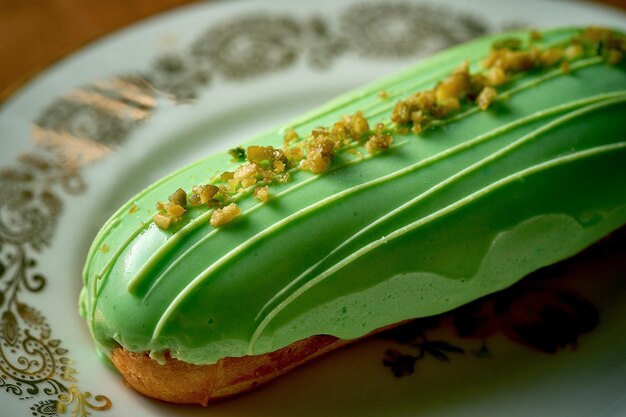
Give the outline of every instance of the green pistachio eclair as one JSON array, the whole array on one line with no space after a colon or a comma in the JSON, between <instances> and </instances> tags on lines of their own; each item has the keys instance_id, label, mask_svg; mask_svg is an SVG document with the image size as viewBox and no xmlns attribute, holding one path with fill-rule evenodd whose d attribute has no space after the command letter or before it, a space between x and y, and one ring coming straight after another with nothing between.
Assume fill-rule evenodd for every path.
<instances>
[{"instance_id":1,"label":"green pistachio eclair","mask_svg":"<svg viewBox=\"0 0 626 417\"><path fill-rule=\"evenodd\" d=\"M607 60L602 51L553 65L516 72L497 88L485 111L467 101L417 135L409 129L390 129L394 144L370 155L362 143L336 154L327 170L318 173L291 167L289 181L270 183L267 203L243 192L237 201L241 214L229 223L214 228L210 221L213 208L188 206L183 219L165 230L152 221L155 203L177 190L217 181L213 178L240 165L224 152L192 164L146 188L115 213L95 238L86 262L80 308L99 347L105 353L117 345L134 352L148 352L157 360L164 352L191 364L212 364L221 358L267 353L313 335L326 334L348 339L360 337L375 329L408 319L438 314L515 283L530 272L573 255L626 223L626 69L619 50ZM271 131L242 144L282 146L284 132L293 128L302 138L318 126L330 126L342 116L361 111L371 126L390 123L395 101L434 87L468 59L470 69L478 74L495 41L507 45L511 37L523 40L514 47L530 49L527 31L487 37L444 51L394 76L345 95L281 129ZM583 29L567 28L534 34L533 45L540 48L568 45Z\"/></svg>"}]
</instances>

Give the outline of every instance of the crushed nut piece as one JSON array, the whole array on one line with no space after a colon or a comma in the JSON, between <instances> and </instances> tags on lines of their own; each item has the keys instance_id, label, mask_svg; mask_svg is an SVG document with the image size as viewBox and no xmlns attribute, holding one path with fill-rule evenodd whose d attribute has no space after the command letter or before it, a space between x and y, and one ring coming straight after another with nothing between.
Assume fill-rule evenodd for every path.
<instances>
[{"instance_id":1,"label":"crushed nut piece","mask_svg":"<svg viewBox=\"0 0 626 417\"><path fill-rule=\"evenodd\" d=\"M170 226L172 222L172 217L168 215L160 213L158 213L153 216L153 220L156 225L161 229L163 230L167 230Z\"/></svg>"},{"instance_id":2,"label":"crushed nut piece","mask_svg":"<svg viewBox=\"0 0 626 417\"><path fill-rule=\"evenodd\" d=\"M268 186L262 186L264 187L259 187L255 189L253 193L254 197L264 203L268 201L269 197L269 190Z\"/></svg>"},{"instance_id":3,"label":"crushed nut piece","mask_svg":"<svg viewBox=\"0 0 626 417\"><path fill-rule=\"evenodd\" d=\"M498 93L496 91L493 87L487 86L483 88L483 89L477 98L476 102L481 110L486 110L496 98Z\"/></svg>"},{"instance_id":4,"label":"crushed nut piece","mask_svg":"<svg viewBox=\"0 0 626 417\"><path fill-rule=\"evenodd\" d=\"M227 171L220 174L220 180L225 182L229 180L234 178L234 173L229 171Z\"/></svg>"},{"instance_id":5,"label":"crushed nut piece","mask_svg":"<svg viewBox=\"0 0 626 417\"><path fill-rule=\"evenodd\" d=\"M221 185L219 186L218 187L218 192L215 196L215 198L219 201L228 201L229 199L229 191L226 186L222 185Z\"/></svg>"},{"instance_id":6,"label":"crushed nut piece","mask_svg":"<svg viewBox=\"0 0 626 417\"><path fill-rule=\"evenodd\" d=\"M437 111L436 114L438 117L442 117L446 115L452 111L460 108L460 102L459 98L450 97L442 100L438 103Z\"/></svg>"},{"instance_id":7,"label":"crushed nut piece","mask_svg":"<svg viewBox=\"0 0 626 417\"><path fill-rule=\"evenodd\" d=\"M260 163L266 160L270 160L273 148L272 147L256 146L249 146L247 149L247 160L252 163Z\"/></svg>"},{"instance_id":8,"label":"crushed nut piece","mask_svg":"<svg viewBox=\"0 0 626 417\"><path fill-rule=\"evenodd\" d=\"M535 56L536 52L530 51L516 51L509 49L499 49L491 52L483 64L486 68L490 68L493 66L499 66L506 72L518 72L530 70L535 66Z\"/></svg>"},{"instance_id":9,"label":"crushed nut piece","mask_svg":"<svg viewBox=\"0 0 626 417\"><path fill-rule=\"evenodd\" d=\"M506 80L506 75L503 69L499 66L495 66L490 68L487 74L487 80L489 84L493 86L497 86L503 84Z\"/></svg>"},{"instance_id":10,"label":"crushed nut piece","mask_svg":"<svg viewBox=\"0 0 626 417\"><path fill-rule=\"evenodd\" d=\"M302 159L303 157L303 149L300 147L294 147L292 148L284 148L283 151L286 157L290 160L294 161L298 161Z\"/></svg>"},{"instance_id":11,"label":"crushed nut piece","mask_svg":"<svg viewBox=\"0 0 626 417\"><path fill-rule=\"evenodd\" d=\"M432 118L440 118L452 111L460 108L460 100L466 96L476 96L483 83L482 78L472 77L469 71L469 64L466 60L451 75L442 81L433 89L416 93L403 100L397 102L392 113L391 119L397 125L403 125L412 124L412 131L419 134L424 127L428 125Z\"/></svg>"},{"instance_id":12,"label":"crushed nut piece","mask_svg":"<svg viewBox=\"0 0 626 417\"><path fill-rule=\"evenodd\" d=\"M327 131L315 131L314 135L307 144L308 152L307 150L306 158L300 161L300 166L302 169L309 170L315 174L318 174L326 171L330 165L331 161L334 156L334 152L335 142L326 135Z\"/></svg>"},{"instance_id":13,"label":"crushed nut piece","mask_svg":"<svg viewBox=\"0 0 626 417\"><path fill-rule=\"evenodd\" d=\"M324 132L326 138L333 140L338 143L348 138L352 138L354 140L360 140L365 134L369 132L369 124L367 120L360 111L352 115L346 115L342 116L342 119L334 124L332 131L330 131L323 129L315 129L313 132L313 137L319 137L321 132Z\"/></svg>"},{"instance_id":14,"label":"crushed nut piece","mask_svg":"<svg viewBox=\"0 0 626 417\"><path fill-rule=\"evenodd\" d=\"M219 189L216 185L208 184L206 185L194 186L191 191L192 193L191 198L190 196L189 201L192 206L196 206L207 203L209 201L218 193Z\"/></svg>"},{"instance_id":15,"label":"crushed nut piece","mask_svg":"<svg viewBox=\"0 0 626 417\"><path fill-rule=\"evenodd\" d=\"M193 207L197 207L203 204L201 200L200 195L196 194L191 194L189 198L189 204Z\"/></svg>"},{"instance_id":16,"label":"crushed nut piece","mask_svg":"<svg viewBox=\"0 0 626 417\"><path fill-rule=\"evenodd\" d=\"M563 57L563 53L562 49L556 48L551 48L540 52L540 59L539 57L540 63L544 66L551 66L556 64L560 62Z\"/></svg>"},{"instance_id":17,"label":"crushed nut piece","mask_svg":"<svg viewBox=\"0 0 626 417\"><path fill-rule=\"evenodd\" d=\"M275 171L279 173L282 172L284 172L286 167L285 162L278 160L276 161L274 161L272 165L274 170Z\"/></svg>"},{"instance_id":18,"label":"crushed nut piece","mask_svg":"<svg viewBox=\"0 0 626 417\"><path fill-rule=\"evenodd\" d=\"M244 178L241 182L241 187L245 189L257 183L257 180L254 178Z\"/></svg>"},{"instance_id":19,"label":"crushed nut piece","mask_svg":"<svg viewBox=\"0 0 626 417\"><path fill-rule=\"evenodd\" d=\"M580 43L572 43L574 44L568 46L565 50L565 57L571 60L581 57L584 53L584 49Z\"/></svg>"},{"instance_id":20,"label":"crushed nut piece","mask_svg":"<svg viewBox=\"0 0 626 417\"><path fill-rule=\"evenodd\" d=\"M326 171L330 164L330 157L324 157L319 150L313 150L308 152L306 158L300 162L300 167L305 170L309 170L315 174L318 174Z\"/></svg>"},{"instance_id":21,"label":"crushed nut piece","mask_svg":"<svg viewBox=\"0 0 626 417\"><path fill-rule=\"evenodd\" d=\"M468 67L468 63L467 61L454 71L454 73L442 81L436 88L436 98L439 103L444 102L449 99L457 100L470 88L470 77Z\"/></svg>"},{"instance_id":22,"label":"crushed nut piece","mask_svg":"<svg viewBox=\"0 0 626 417\"><path fill-rule=\"evenodd\" d=\"M171 203L167 205L167 213L172 217L175 219L180 218L185 212L186 211L184 207L178 204Z\"/></svg>"},{"instance_id":23,"label":"crushed nut piece","mask_svg":"<svg viewBox=\"0 0 626 417\"><path fill-rule=\"evenodd\" d=\"M187 196L186 192L182 189L178 188L174 193L170 195L168 199L170 203L179 205L183 207L185 207L187 203Z\"/></svg>"},{"instance_id":24,"label":"crushed nut piece","mask_svg":"<svg viewBox=\"0 0 626 417\"><path fill-rule=\"evenodd\" d=\"M369 131L369 123L365 118L359 110L352 118L351 121L351 125L350 127L356 136L355 139L358 139Z\"/></svg>"},{"instance_id":25,"label":"crushed nut piece","mask_svg":"<svg viewBox=\"0 0 626 417\"><path fill-rule=\"evenodd\" d=\"M284 145L288 146L289 145L293 142L297 141L300 138L294 129L288 129L284 135Z\"/></svg>"},{"instance_id":26,"label":"crushed nut piece","mask_svg":"<svg viewBox=\"0 0 626 417\"><path fill-rule=\"evenodd\" d=\"M235 218L241 214L241 208L234 203L232 203L222 208L216 208L211 215L210 224L214 227L219 227L225 224L231 222Z\"/></svg>"},{"instance_id":27,"label":"crushed nut piece","mask_svg":"<svg viewBox=\"0 0 626 417\"><path fill-rule=\"evenodd\" d=\"M399 124L406 124L409 122L411 113L412 113L408 103L400 99L395 105L393 110L391 119L394 123Z\"/></svg>"},{"instance_id":28,"label":"crushed nut piece","mask_svg":"<svg viewBox=\"0 0 626 417\"><path fill-rule=\"evenodd\" d=\"M238 167L234 174L233 179L237 180L241 180L246 178L250 178L258 174L259 170L259 166L254 163L247 163L249 164L244 164Z\"/></svg>"},{"instance_id":29,"label":"crushed nut piece","mask_svg":"<svg viewBox=\"0 0 626 417\"><path fill-rule=\"evenodd\" d=\"M371 136L368 140L365 145L365 149L371 154L385 150L387 150L393 142L392 136L387 134L381 135L376 134Z\"/></svg>"},{"instance_id":30,"label":"crushed nut piece","mask_svg":"<svg viewBox=\"0 0 626 417\"><path fill-rule=\"evenodd\" d=\"M276 180L280 183L284 183L288 182L291 177L290 173L288 172L286 172L281 175L276 177Z\"/></svg>"},{"instance_id":31,"label":"crushed nut piece","mask_svg":"<svg viewBox=\"0 0 626 417\"><path fill-rule=\"evenodd\" d=\"M241 147L238 147L228 150L228 154L233 158L233 161L240 161L246 158L246 154L244 149Z\"/></svg>"}]
</instances>

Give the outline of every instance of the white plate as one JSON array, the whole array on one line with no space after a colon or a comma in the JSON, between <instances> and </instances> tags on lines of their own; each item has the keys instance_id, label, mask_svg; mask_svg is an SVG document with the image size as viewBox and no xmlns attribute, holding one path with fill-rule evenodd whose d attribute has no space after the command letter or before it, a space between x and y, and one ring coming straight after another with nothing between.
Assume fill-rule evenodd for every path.
<instances>
[{"instance_id":1,"label":"white plate","mask_svg":"<svg viewBox=\"0 0 626 417\"><path fill-rule=\"evenodd\" d=\"M481 338L458 338L450 316L428 330L413 329L413 343L376 339L357 344L307 366L254 393L213 405L208 409L174 406L146 399L124 386L118 374L98 358L76 306L82 266L91 238L115 208L141 188L181 165L287 120L344 91L401 68L438 49L486 32L521 25L536 27L594 23L626 28L624 13L589 4L529 0L513 3L491 0L473 1L471 7L458 0L429 4L416 1L366 3L323 1L305 3L276 0L263 3L243 2L196 4L153 18L96 43L45 71L0 108L0 341L0 416L54 415L177 416L203 415L238 416L346 415L429 416L626 415L626 332L622 322L626 308L625 264L618 256L626 246L622 235L569 267L549 270L548 278L509 293L516 308L531 305L554 314L532 322L531 335L521 339L531 344L543 341L563 342L567 336L578 337L578 348L559 348L557 354L547 354L512 341L519 321L504 321L493 328L483 351ZM415 373L396 379L382 361L388 348L403 353L404 364L415 361ZM577 328L559 338L554 335L585 318L594 329L583 336ZM560 314L565 314L544 336L537 336L538 326ZM599 325L593 326L594 310L599 312ZM422 332L431 344L412 346L423 341ZM424 358L413 360L426 347Z\"/></svg>"}]
</instances>

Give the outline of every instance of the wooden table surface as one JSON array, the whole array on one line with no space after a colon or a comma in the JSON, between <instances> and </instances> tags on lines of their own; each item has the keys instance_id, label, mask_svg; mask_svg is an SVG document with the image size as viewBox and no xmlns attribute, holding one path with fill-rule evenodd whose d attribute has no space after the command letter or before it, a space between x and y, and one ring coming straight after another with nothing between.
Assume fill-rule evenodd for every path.
<instances>
[{"instance_id":1,"label":"wooden table surface","mask_svg":"<svg viewBox=\"0 0 626 417\"><path fill-rule=\"evenodd\" d=\"M200 0L109 0L105 1L89 0L0 0L0 86L0 102L9 96L32 77L52 63L93 40L115 30L147 17L166 10ZM626 10L626 0L599 0L603 3Z\"/></svg>"}]
</instances>

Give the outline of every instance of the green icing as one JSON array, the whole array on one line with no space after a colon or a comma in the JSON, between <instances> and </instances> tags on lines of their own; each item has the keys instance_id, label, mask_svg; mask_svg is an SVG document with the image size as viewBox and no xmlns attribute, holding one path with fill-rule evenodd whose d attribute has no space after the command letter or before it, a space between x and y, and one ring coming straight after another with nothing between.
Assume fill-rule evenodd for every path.
<instances>
[{"instance_id":1,"label":"green icing","mask_svg":"<svg viewBox=\"0 0 626 417\"><path fill-rule=\"evenodd\" d=\"M98 345L105 352L118 343L132 351L146 351L158 358L167 349L175 357L191 363L212 363L222 357L266 353L312 335L329 334L344 338L357 338L376 328L410 318L437 314L514 283L529 272L572 255L626 223L626 136L622 122L626 109L626 72L622 66L608 66L595 57L574 62L568 75L558 69L528 72L499 91L511 93L484 112L470 108L423 135L394 135L396 143L388 152L359 161L347 154L334 159L332 171L316 176L307 172L295 172L291 182L271 186L272 202L264 205L249 197L239 202L244 214L230 225L216 230L208 224L210 212L193 208L188 214L191 220L176 230L162 231L149 221L156 201L162 200L178 187L188 189L235 165L225 153L210 156L165 178L138 194L106 223L94 241L86 263L80 305ZM511 33L481 39L443 52L395 76L347 94L289 125L302 135L319 125L331 125L340 115L362 110L371 124L388 120L395 99L434 85L467 58L475 69L495 40L526 33ZM541 42L551 45L569 40L578 30L561 29L545 32ZM275 129L246 143L280 146L284 129ZM385 102L376 95L382 88L394 98ZM133 203L139 210L128 213Z\"/></svg>"}]
</instances>

